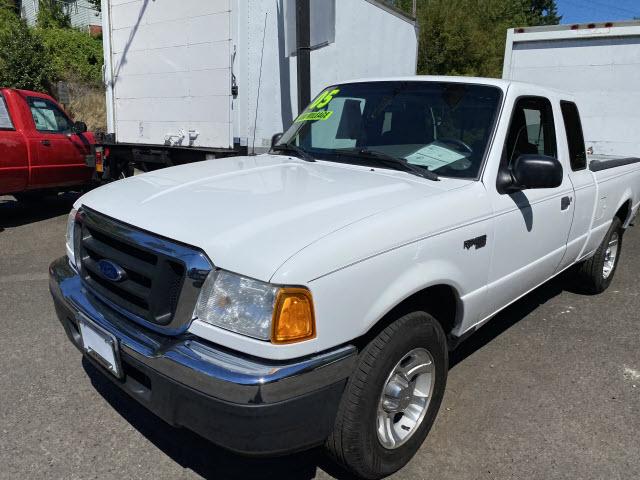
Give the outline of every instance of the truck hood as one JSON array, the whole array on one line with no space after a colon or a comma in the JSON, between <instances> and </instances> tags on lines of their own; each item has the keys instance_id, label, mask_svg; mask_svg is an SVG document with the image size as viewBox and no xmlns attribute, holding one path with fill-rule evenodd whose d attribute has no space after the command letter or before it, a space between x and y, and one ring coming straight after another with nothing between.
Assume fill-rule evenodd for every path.
<instances>
[{"instance_id":1,"label":"truck hood","mask_svg":"<svg viewBox=\"0 0 640 480\"><path fill-rule=\"evenodd\" d=\"M258 279L268 281L282 264L307 246L338 230L368 217L409 202L463 186L470 182L449 179L434 182L400 172L320 161L312 163L284 156L263 155L219 159L160 170L118 181L92 191L78 200L76 206L85 205L108 216L153 233L203 249L217 267ZM323 273L322 265L318 265L319 274Z\"/></svg>"}]
</instances>

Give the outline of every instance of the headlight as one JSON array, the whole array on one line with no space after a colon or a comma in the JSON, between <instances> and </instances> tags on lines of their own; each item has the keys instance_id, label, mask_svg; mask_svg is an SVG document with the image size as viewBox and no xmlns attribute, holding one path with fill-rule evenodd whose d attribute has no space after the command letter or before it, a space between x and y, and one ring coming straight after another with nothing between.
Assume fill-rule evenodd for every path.
<instances>
[{"instance_id":1,"label":"headlight","mask_svg":"<svg viewBox=\"0 0 640 480\"><path fill-rule=\"evenodd\" d=\"M76 209L72 209L68 217L66 235L66 252L69 259L72 265L76 266L74 243L74 234L77 211Z\"/></svg>"},{"instance_id":2,"label":"headlight","mask_svg":"<svg viewBox=\"0 0 640 480\"><path fill-rule=\"evenodd\" d=\"M315 337L315 323L312 298L309 290L302 288L288 288L280 287L220 270L209 275L204 284L194 314L199 320L231 331L258 339L280 344L307 340Z\"/></svg>"}]
</instances>

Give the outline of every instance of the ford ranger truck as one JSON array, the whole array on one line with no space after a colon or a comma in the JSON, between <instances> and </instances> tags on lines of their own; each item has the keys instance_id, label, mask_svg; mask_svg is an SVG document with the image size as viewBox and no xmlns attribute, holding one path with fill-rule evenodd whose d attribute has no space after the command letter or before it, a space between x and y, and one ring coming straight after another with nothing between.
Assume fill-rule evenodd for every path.
<instances>
[{"instance_id":1,"label":"ford ranger truck","mask_svg":"<svg viewBox=\"0 0 640 480\"><path fill-rule=\"evenodd\" d=\"M608 289L620 260L623 237L640 205L640 160L636 158L587 158L578 107L572 95L528 84L478 78L412 77L348 82L326 88L283 135L276 135L269 154L221 159L160 170L103 186L79 198L69 216L66 255L50 266L50 287L60 321L72 343L112 382L169 424L185 427L230 450L252 455L276 455L323 445L335 460L362 478L377 479L397 471L411 459L425 439L438 413L447 381L449 351L499 311L558 274L572 267L582 289L592 295Z\"/></svg>"},{"instance_id":2,"label":"ford ranger truck","mask_svg":"<svg viewBox=\"0 0 640 480\"><path fill-rule=\"evenodd\" d=\"M53 98L45 94L23 90L0 88L0 195L7 194L13 195L18 201L33 201L52 191L61 191L85 186L91 181L93 174L94 137L83 122L73 122Z\"/></svg>"}]
</instances>

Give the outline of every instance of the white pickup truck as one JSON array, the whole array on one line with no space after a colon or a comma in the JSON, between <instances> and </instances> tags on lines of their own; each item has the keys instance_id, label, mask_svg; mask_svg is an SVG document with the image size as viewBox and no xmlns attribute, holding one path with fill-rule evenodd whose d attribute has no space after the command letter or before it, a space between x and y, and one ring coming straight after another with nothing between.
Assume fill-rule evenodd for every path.
<instances>
[{"instance_id":1,"label":"white pickup truck","mask_svg":"<svg viewBox=\"0 0 640 480\"><path fill-rule=\"evenodd\" d=\"M524 83L475 78L413 77L349 82L326 88L265 155L220 159L156 171L104 186L79 198L68 219L67 254L50 267L50 287L60 319L71 341L113 382L168 423L190 429L231 450L254 455L274 455L324 444L334 459L362 478L380 478L401 468L415 454L435 420L445 390L449 351L496 313L564 270L574 267L578 283L587 293L602 293L611 282L620 258L623 235L640 206L640 160L636 158L587 158L579 114L571 95Z\"/></svg>"}]
</instances>

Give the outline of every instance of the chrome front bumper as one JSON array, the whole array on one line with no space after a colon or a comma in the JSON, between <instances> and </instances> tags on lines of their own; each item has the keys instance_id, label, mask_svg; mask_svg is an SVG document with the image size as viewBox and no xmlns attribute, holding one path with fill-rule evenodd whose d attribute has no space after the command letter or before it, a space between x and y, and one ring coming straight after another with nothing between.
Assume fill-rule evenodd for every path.
<instances>
[{"instance_id":1,"label":"chrome front bumper","mask_svg":"<svg viewBox=\"0 0 640 480\"><path fill-rule=\"evenodd\" d=\"M341 394L347 379L353 370L356 362L356 347L347 346L294 361L270 361L253 358L218 347L191 335L167 336L153 332L132 322L94 297L84 286L76 271L70 266L67 257L55 261L50 268L50 288L59 318L69 338L76 347L82 350L82 343L77 322L78 316L82 314L117 338L126 378L119 380L104 371L117 385L170 423L185 426L228 448L246 453L270 454L305 448L321 442L331 429ZM220 440L220 430L226 428L227 418L209 419L212 424L204 430L200 422L184 422L185 415L175 412L186 406L179 403L181 397L189 397L188 406L193 409L193 394L202 407L204 416L215 417L219 404L224 404L223 410L234 409L232 417L248 421L246 439L237 425L232 425L242 439ZM274 437L281 436L283 431L289 432L291 439L282 445L267 438L269 434L260 423L261 417L268 417ZM296 422L294 430L319 430L314 434L296 440L291 421ZM249 439L262 429L265 441L256 446ZM167 397L177 398L177 404L166 405ZM314 412L300 412L297 419L294 411L315 408ZM282 422L274 421L283 406ZM257 407L264 407L264 415L260 415ZM317 428L318 418L323 419L321 428ZM140 382L140 373L148 380Z\"/></svg>"}]
</instances>

